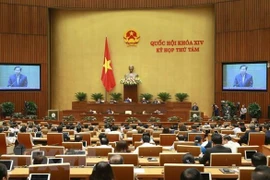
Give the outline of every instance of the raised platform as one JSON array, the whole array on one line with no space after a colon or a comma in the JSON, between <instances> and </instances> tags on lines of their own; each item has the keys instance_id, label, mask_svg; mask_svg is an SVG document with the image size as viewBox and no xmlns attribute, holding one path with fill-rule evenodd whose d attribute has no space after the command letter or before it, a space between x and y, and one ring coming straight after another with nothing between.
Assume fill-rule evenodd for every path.
<instances>
[{"instance_id":1,"label":"raised platform","mask_svg":"<svg viewBox=\"0 0 270 180\"><path fill-rule=\"evenodd\" d=\"M188 121L190 114L191 106L191 102L168 102L164 104L153 104L131 103L123 103L111 104L109 103L99 104L92 102L83 102L72 102L72 110L63 110L60 116L64 116L73 115L77 120L81 120L85 116L89 116L94 115L89 113L90 109L97 112L96 117L99 121L103 121L104 116L111 116L106 113L109 108L115 112L114 116L117 122L124 122L127 117L136 117L142 121L147 121L148 118L152 116L158 116L161 118L161 122L166 122L168 117L175 116L182 118L182 121ZM155 110L159 110L163 115L154 114ZM126 115L124 111L132 111L132 115ZM146 115L142 113L146 113ZM203 118L203 113L202 116Z\"/></svg>"}]
</instances>

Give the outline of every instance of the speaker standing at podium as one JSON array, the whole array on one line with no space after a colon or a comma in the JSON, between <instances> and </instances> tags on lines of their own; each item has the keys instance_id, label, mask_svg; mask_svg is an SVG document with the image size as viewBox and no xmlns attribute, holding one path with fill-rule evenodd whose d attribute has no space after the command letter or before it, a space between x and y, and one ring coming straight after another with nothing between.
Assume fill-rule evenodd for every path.
<instances>
[{"instance_id":1,"label":"speaker standing at podium","mask_svg":"<svg viewBox=\"0 0 270 180\"><path fill-rule=\"evenodd\" d=\"M192 107L192 109L191 107L192 111L199 111L199 108L196 102L195 102Z\"/></svg>"},{"instance_id":2,"label":"speaker standing at podium","mask_svg":"<svg viewBox=\"0 0 270 180\"><path fill-rule=\"evenodd\" d=\"M8 83L8 87L27 87L28 83L27 76L26 76L22 74L21 75L22 68L20 66L16 66L14 69L14 74L9 77Z\"/></svg>"}]
</instances>

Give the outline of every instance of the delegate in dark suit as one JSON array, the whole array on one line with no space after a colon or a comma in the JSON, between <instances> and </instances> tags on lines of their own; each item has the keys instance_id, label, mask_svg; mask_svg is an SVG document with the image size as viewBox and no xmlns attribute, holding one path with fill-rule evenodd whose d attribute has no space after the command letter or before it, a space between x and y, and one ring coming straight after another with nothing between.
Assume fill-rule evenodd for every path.
<instances>
[{"instance_id":1,"label":"delegate in dark suit","mask_svg":"<svg viewBox=\"0 0 270 180\"><path fill-rule=\"evenodd\" d=\"M250 124L249 127L250 130L245 132L245 134L240 138L239 143L240 144L244 143L247 144L249 139L249 133L252 132L257 132L255 129L255 125L254 124Z\"/></svg>"},{"instance_id":2,"label":"delegate in dark suit","mask_svg":"<svg viewBox=\"0 0 270 180\"><path fill-rule=\"evenodd\" d=\"M199 159L199 161L201 164L205 164L210 161L211 153L231 153L231 149L229 148L224 147L222 144L222 136L219 134L214 133L212 136L212 142L214 147L210 148L207 148L203 157Z\"/></svg>"},{"instance_id":3,"label":"delegate in dark suit","mask_svg":"<svg viewBox=\"0 0 270 180\"><path fill-rule=\"evenodd\" d=\"M255 129L253 130L246 131L244 135L240 138L239 143L240 144L245 143L243 144L247 144L249 139L249 133L253 132L257 132Z\"/></svg>"},{"instance_id":4,"label":"delegate in dark suit","mask_svg":"<svg viewBox=\"0 0 270 180\"><path fill-rule=\"evenodd\" d=\"M252 75L251 75L247 73L245 73L244 79L243 81L243 77L242 74L240 74L236 75L234 82L234 87L253 87L253 79Z\"/></svg>"},{"instance_id":5,"label":"delegate in dark suit","mask_svg":"<svg viewBox=\"0 0 270 180\"><path fill-rule=\"evenodd\" d=\"M212 148L210 148L206 149L206 151L203 157L200 159L199 160L201 164L207 164L205 163L210 162L211 153L231 153L231 149L229 148L227 148L220 144L217 145Z\"/></svg>"},{"instance_id":6,"label":"delegate in dark suit","mask_svg":"<svg viewBox=\"0 0 270 180\"><path fill-rule=\"evenodd\" d=\"M8 87L27 87L28 83L27 76L20 74L17 82L17 76L18 75L14 74L10 76L9 79L8 83Z\"/></svg>"}]
</instances>

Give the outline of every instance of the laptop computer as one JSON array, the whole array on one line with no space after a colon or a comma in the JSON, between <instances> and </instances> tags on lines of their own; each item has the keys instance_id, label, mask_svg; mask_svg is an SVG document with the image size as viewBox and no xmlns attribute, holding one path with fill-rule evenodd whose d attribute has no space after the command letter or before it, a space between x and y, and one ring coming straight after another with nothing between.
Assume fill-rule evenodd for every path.
<instances>
[{"instance_id":1,"label":"laptop computer","mask_svg":"<svg viewBox=\"0 0 270 180\"><path fill-rule=\"evenodd\" d=\"M251 160L252 156L253 156L253 154L257 153L257 150L245 150L245 159L247 160Z\"/></svg>"},{"instance_id":2,"label":"laptop computer","mask_svg":"<svg viewBox=\"0 0 270 180\"><path fill-rule=\"evenodd\" d=\"M31 173L29 176L28 180L50 180L51 175L48 173Z\"/></svg>"},{"instance_id":3,"label":"laptop computer","mask_svg":"<svg viewBox=\"0 0 270 180\"><path fill-rule=\"evenodd\" d=\"M0 163L4 164L7 168L7 171L12 171L10 170L14 169L13 160L0 160Z\"/></svg>"},{"instance_id":4,"label":"laptop computer","mask_svg":"<svg viewBox=\"0 0 270 180\"><path fill-rule=\"evenodd\" d=\"M212 180L212 178L211 173L205 172L201 172L202 180Z\"/></svg>"},{"instance_id":5,"label":"laptop computer","mask_svg":"<svg viewBox=\"0 0 270 180\"><path fill-rule=\"evenodd\" d=\"M48 158L48 162L47 160L48 164L62 163L63 163L63 158Z\"/></svg>"},{"instance_id":6,"label":"laptop computer","mask_svg":"<svg viewBox=\"0 0 270 180\"><path fill-rule=\"evenodd\" d=\"M45 152L43 151L32 151L31 154L33 160L36 156L44 156Z\"/></svg>"}]
</instances>

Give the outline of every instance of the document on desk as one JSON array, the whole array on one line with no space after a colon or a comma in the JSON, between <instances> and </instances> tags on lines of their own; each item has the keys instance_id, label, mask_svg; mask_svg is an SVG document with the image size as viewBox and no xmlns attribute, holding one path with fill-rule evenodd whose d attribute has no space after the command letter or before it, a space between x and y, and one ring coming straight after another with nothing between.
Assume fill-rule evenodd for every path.
<instances>
[{"instance_id":1,"label":"document on desk","mask_svg":"<svg viewBox=\"0 0 270 180\"><path fill-rule=\"evenodd\" d=\"M134 168L134 173L137 174L141 174L145 172L146 171L142 168Z\"/></svg>"},{"instance_id":2,"label":"document on desk","mask_svg":"<svg viewBox=\"0 0 270 180\"><path fill-rule=\"evenodd\" d=\"M236 169L228 168L221 168L219 169L222 173L227 174L231 174L238 173L234 170Z\"/></svg>"}]
</instances>

